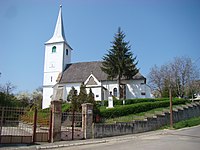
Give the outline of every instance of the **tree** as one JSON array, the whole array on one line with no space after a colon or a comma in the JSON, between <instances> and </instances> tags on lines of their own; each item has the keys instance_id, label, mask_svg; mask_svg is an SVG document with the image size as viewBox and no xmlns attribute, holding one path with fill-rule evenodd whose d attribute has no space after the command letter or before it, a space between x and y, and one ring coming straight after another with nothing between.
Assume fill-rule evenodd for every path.
<instances>
[{"instance_id":1,"label":"tree","mask_svg":"<svg viewBox=\"0 0 200 150\"><path fill-rule=\"evenodd\" d=\"M95 104L94 93L93 93L91 88L90 87L89 93L87 97L87 101L88 103L92 103L94 105Z\"/></svg>"},{"instance_id":2,"label":"tree","mask_svg":"<svg viewBox=\"0 0 200 150\"><path fill-rule=\"evenodd\" d=\"M72 86L70 91L69 92L69 93L67 97L67 101L70 102L71 102L72 98L72 96L73 96L75 92L75 88Z\"/></svg>"},{"instance_id":3,"label":"tree","mask_svg":"<svg viewBox=\"0 0 200 150\"><path fill-rule=\"evenodd\" d=\"M17 99L13 93L12 94L13 90L17 87L15 86L10 82L8 82L4 85L0 85L0 106L7 106L11 107L16 106L21 106L21 104Z\"/></svg>"},{"instance_id":4,"label":"tree","mask_svg":"<svg viewBox=\"0 0 200 150\"><path fill-rule=\"evenodd\" d=\"M193 85L191 84L189 84L199 78L199 72L197 68L190 58L188 57L176 57L172 63L170 65L172 69L172 75L174 79L175 83L176 93L177 97L181 97L183 98L187 92L186 90L189 85L191 89Z\"/></svg>"},{"instance_id":5,"label":"tree","mask_svg":"<svg viewBox=\"0 0 200 150\"><path fill-rule=\"evenodd\" d=\"M24 107L28 106L31 102L31 94L25 91L26 92L21 92L16 95L17 100L21 103L23 107Z\"/></svg>"},{"instance_id":6,"label":"tree","mask_svg":"<svg viewBox=\"0 0 200 150\"><path fill-rule=\"evenodd\" d=\"M84 84L82 83L80 87L80 91L78 97L78 102L80 105L81 108L81 104L82 104L86 102L87 102L87 92Z\"/></svg>"},{"instance_id":7,"label":"tree","mask_svg":"<svg viewBox=\"0 0 200 150\"><path fill-rule=\"evenodd\" d=\"M119 98L122 98L121 85L122 76L123 77L127 78L125 79L130 79L135 75L137 74L139 70L135 66L139 63L134 61L136 61L136 57L133 57L133 53L131 51L131 47L129 44L129 42L124 41L125 35L119 26L118 31L119 32L117 32L114 37L114 41L112 43L110 50L108 50L108 54L107 54L103 57L102 68L101 66L102 71L106 73L108 75L108 79L114 80L112 79L117 79L118 81Z\"/></svg>"},{"instance_id":8,"label":"tree","mask_svg":"<svg viewBox=\"0 0 200 150\"><path fill-rule=\"evenodd\" d=\"M0 92L7 94L7 95L12 94L12 92L16 89L16 85L15 87L11 82L7 82L7 83L4 84L6 85L1 85L0 88Z\"/></svg>"},{"instance_id":9,"label":"tree","mask_svg":"<svg viewBox=\"0 0 200 150\"><path fill-rule=\"evenodd\" d=\"M93 111L94 115L96 115L100 113L100 111L97 106L96 103L95 99L94 98L94 93L93 93L91 88L90 88L87 100L87 102L93 104Z\"/></svg>"},{"instance_id":10,"label":"tree","mask_svg":"<svg viewBox=\"0 0 200 150\"><path fill-rule=\"evenodd\" d=\"M149 79L149 83L151 86L151 87L154 91L158 91L161 98L162 97L163 97L164 81L163 75L164 75L161 66L159 69L159 67L155 65L156 66L153 66L150 70Z\"/></svg>"},{"instance_id":11,"label":"tree","mask_svg":"<svg viewBox=\"0 0 200 150\"><path fill-rule=\"evenodd\" d=\"M32 100L35 106L36 104L37 106L37 108L42 109L42 103L43 95L43 91L42 87L39 87L34 91L33 92L31 95Z\"/></svg>"},{"instance_id":12,"label":"tree","mask_svg":"<svg viewBox=\"0 0 200 150\"><path fill-rule=\"evenodd\" d=\"M79 109L79 105L77 99L77 92L73 86L70 91L70 95L69 98L71 102L71 107L73 112L77 111Z\"/></svg>"},{"instance_id":13,"label":"tree","mask_svg":"<svg viewBox=\"0 0 200 150\"><path fill-rule=\"evenodd\" d=\"M165 64L160 67L155 66L152 68L151 69L149 75L149 83L152 88L153 86L153 89L158 91L160 94L162 98L162 96L166 96L170 93L168 91L169 87L170 87L172 91L172 95L176 96L177 97L181 97L183 98L188 92L189 94L188 89L193 89L194 92L195 88L195 84L191 84L195 81L199 79L199 71L195 65L193 64L191 59L187 57L177 57L170 63Z\"/></svg>"}]
</instances>

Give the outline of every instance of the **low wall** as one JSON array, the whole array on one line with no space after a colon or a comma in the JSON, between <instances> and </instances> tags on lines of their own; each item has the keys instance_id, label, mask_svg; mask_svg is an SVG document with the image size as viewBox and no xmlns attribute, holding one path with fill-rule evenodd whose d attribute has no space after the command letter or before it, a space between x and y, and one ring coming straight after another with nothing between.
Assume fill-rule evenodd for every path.
<instances>
[{"instance_id":1,"label":"low wall","mask_svg":"<svg viewBox=\"0 0 200 150\"><path fill-rule=\"evenodd\" d=\"M131 134L149 131L157 129L164 125L166 125L170 123L170 113L168 112L164 112L161 114L159 114L152 117L149 117L145 119L140 121L136 121L124 123L125 122L121 123L118 122L114 124L107 124L95 123L93 127L93 137L96 138L100 138L105 137L122 135ZM200 116L200 102L195 102L193 103L181 106L179 106L175 109L173 109L173 122L177 122L183 120L185 120L194 117Z\"/></svg>"}]
</instances>

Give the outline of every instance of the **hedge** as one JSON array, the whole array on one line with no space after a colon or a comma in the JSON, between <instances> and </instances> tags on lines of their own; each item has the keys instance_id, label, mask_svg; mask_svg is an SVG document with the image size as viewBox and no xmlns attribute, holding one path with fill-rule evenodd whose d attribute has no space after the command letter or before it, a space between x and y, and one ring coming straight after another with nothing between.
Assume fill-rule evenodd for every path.
<instances>
[{"instance_id":1,"label":"hedge","mask_svg":"<svg viewBox=\"0 0 200 150\"><path fill-rule=\"evenodd\" d=\"M127 105L139 103L149 102L164 101L169 100L169 98L138 98L134 99L126 99L125 101L125 105ZM114 106L119 105L123 105L123 100L113 100L113 104ZM108 106L108 100L104 100L103 102L99 102L99 105Z\"/></svg>"},{"instance_id":2,"label":"hedge","mask_svg":"<svg viewBox=\"0 0 200 150\"><path fill-rule=\"evenodd\" d=\"M117 108L105 109L101 110L100 113L101 117L106 118L113 118L117 117L124 116L131 114L139 113L141 112L145 112L155 108L166 107L170 106L169 105L169 101L168 101L164 100L166 101L161 101L149 102L139 103L128 105L124 105L116 107ZM185 100L181 99L182 100L173 100L173 105L184 104L189 101Z\"/></svg>"}]
</instances>

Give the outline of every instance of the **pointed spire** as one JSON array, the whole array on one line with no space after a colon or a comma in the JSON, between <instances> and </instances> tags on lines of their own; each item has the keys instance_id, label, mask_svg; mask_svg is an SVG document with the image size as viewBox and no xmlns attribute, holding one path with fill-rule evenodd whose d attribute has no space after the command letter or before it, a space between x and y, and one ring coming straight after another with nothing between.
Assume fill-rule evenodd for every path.
<instances>
[{"instance_id":1,"label":"pointed spire","mask_svg":"<svg viewBox=\"0 0 200 150\"><path fill-rule=\"evenodd\" d=\"M62 5L60 5L60 8L58 16L57 21L55 28L54 33L52 37L49 41L46 42L46 44L58 42L66 42L67 44L65 37L64 29L63 25L62 14Z\"/></svg>"}]
</instances>

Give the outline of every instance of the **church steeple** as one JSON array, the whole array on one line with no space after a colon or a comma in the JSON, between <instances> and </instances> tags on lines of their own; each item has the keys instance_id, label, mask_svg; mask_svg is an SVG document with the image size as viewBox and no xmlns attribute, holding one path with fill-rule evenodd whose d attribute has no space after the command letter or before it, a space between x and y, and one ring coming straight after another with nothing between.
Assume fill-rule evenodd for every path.
<instances>
[{"instance_id":1,"label":"church steeple","mask_svg":"<svg viewBox=\"0 0 200 150\"><path fill-rule=\"evenodd\" d=\"M60 8L58 16L56 25L54 31L54 33L51 39L50 40L45 43L47 44L61 42L65 42L67 44L65 36L63 24L62 13L62 5L60 5Z\"/></svg>"},{"instance_id":2,"label":"church steeple","mask_svg":"<svg viewBox=\"0 0 200 150\"><path fill-rule=\"evenodd\" d=\"M63 24L62 15L62 6L60 6L60 8L56 24L55 28L54 33L51 39L45 43L45 50L44 69L43 89L43 108L48 108L51 100L51 96L53 93L53 88L52 88L57 82L57 80L59 76L63 72L67 65L71 63L71 53L72 49L67 42L65 36Z\"/></svg>"}]
</instances>

